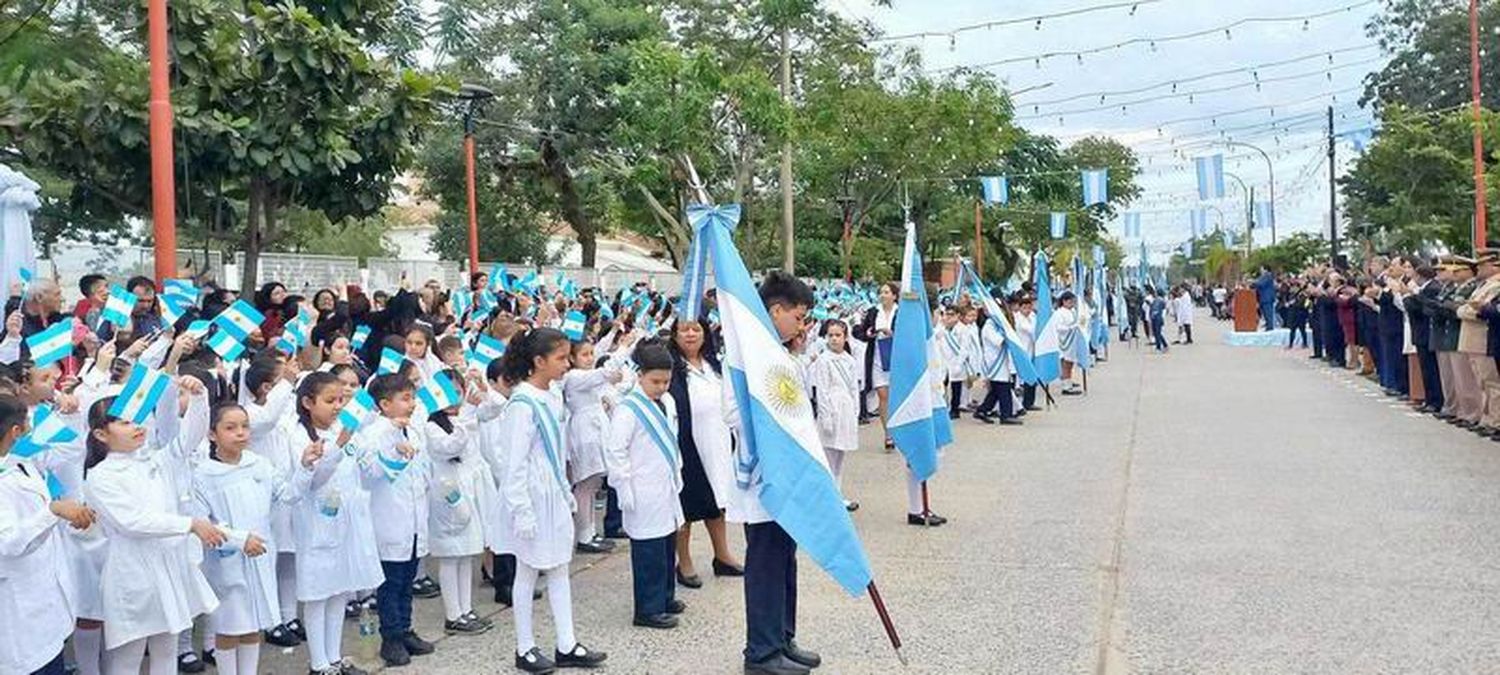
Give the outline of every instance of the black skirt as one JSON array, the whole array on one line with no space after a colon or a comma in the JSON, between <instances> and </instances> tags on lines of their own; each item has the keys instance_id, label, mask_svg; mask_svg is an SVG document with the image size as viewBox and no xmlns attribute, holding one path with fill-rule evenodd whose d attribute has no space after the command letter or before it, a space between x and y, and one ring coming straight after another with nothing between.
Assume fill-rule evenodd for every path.
<instances>
[{"instance_id":1,"label":"black skirt","mask_svg":"<svg viewBox=\"0 0 1500 675\"><path fill-rule=\"evenodd\" d=\"M691 402L688 395L686 366L674 355L674 368L669 390L674 400L677 414L679 447L682 457L682 471L684 486L679 496L686 521L690 523L721 517L723 509L716 499L693 438L692 413Z\"/></svg>"}]
</instances>

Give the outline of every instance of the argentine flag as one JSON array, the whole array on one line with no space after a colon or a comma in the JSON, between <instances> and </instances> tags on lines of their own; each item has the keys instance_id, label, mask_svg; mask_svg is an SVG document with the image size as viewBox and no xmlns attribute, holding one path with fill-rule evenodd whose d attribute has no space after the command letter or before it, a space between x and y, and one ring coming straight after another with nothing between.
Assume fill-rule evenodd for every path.
<instances>
[{"instance_id":1,"label":"argentine flag","mask_svg":"<svg viewBox=\"0 0 1500 675\"><path fill-rule=\"evenodd\" d=\"M1194 208L1190 213L1191 234L1194 239L1207 233L1207 224L1208 220L1207 209L1203 207Z\"/></svg>"},{"instance_id":2,"label":"argentine flag","mask_svg":"<svg viewBox=\"0 0 1500 675\"><path fill-rule=\"evenodd\" d=\"M391 374L399 371L406 356L388 347L382 349L377 369L377 375Z\"/></svg>"},{"instance_id":3,"label":"argentine flag","mask_svg":"<svg viewBox=\"0 0 1500 675\"><path fill-rule=\"evenodd\" d=\"M1141 238L1141 214L1134 212L1128 212L1124 214L1124 231L1123 236L1126 238Z\"/></svg>"},{"instance_id":4,"label":"argentine flag","mask_svg":"<svg viewBox=\"0 0 1500 675\"><path fill-rule=\"evenodd\" d=\"M871 568L849 514L829 470L799 364L784 347L734 245L731 229L736 220L725 213L736 208L717 208L697 221L708 241L716 284L718 308L724 326L725 352L724 367L738 407L743 445L736 460L736 477L741 485L759 486L759 502L806 553L851 595L860 596L872 581Z\"/></svg>"},{"instance_id":5,"label":"argentine flag","mask_svg":"<svg viewBox=\"0 0 1500 675\"><path fill-rule=\"evenodd\" d=\"M1061 239L1066 237L1067 225L1067 212L1051 212L1049 218L1050 236L1054 239Z\"/></svg>"},{"instance_id":6,"label":"argentine flag","mask_svg":"<svg viewBox=\"0 0 1500 675\"><path fill-rule=\"evenodd\" d=\"M487 368L492 361L503 356L506 349L505 343L498 339L481 333L473 345L470 359L482 368Z\"/></svg>"},{"instance_id":7,"label":"argentine flag","mask_svg":"<svg viewBox=\"0 0 1500 675\"><path fill-rule=\"evenodd\" d=\"M137 297L122 286L113 284L101 315L102 320L118 327L125 327L130 325L130 317L137 302Z\"/></svg>"},{"instance_id":8,"label":"argentine flag","mask_svg":"<svg viewBox=\"0 0 1500 675\"><path fill-rule=\"evenodd\" d=\"M1039 377L1031 355L1026 353L1020 342L1019 334L992 295L984 289L983 282L967 261L963 261L960 273L961 279L956 288L969 284L971 296L982 302L988 317L999 327L1009 356L1019 378L1023 383L1034 384L1039 383Z\"/></svg>"},{"instance_id":9,"label":"argentine flag","mask_svg":"<svg viewBox=\"0 0 1500 675\"><path fill-rule=\"evenodd\" d=\"M365 343L371 334L372 328L367 325L360 325L355 328L353 335L350 339L351 349L356 352L362 350Z\"/></svg>"},{"instance_id":10,"label":"argentine flag","mask_svg":"<svg viewBox=\"0 0 1500 675\"><path fill-rule=\"evenodd\" d=\"M359 389L339 413L338 420L343 427L352 433L356 431L372 416L377 405L366 389Z\"/></svg>"},{"instance_id":11,"label":"argentine flag","mask_svg":"<svg viewBox=\"0 0 1500 675\"><path fill-rule=\"evenodd\" d=\"M159 305L160 313L164 323L168 326L175 326L187 313L193 306L191 302L178 295L161 295Z\"/></svg>"},{"instance_id":12,"label":"argentine flag","mask_svg":"<svg viewBox=\"0 0 1500 675\"><path fill-rule=\"evenodd\" d=\"M170 384L171 378L165 373L138 363L132 367L125 385L108 410L110 416L142 425L150 416Z\"/></svg>"},{"instance_id":13,"label":"argentine flag","mask_svg":"<svg viewBox=\"0 0 1500 675\"><path fill-rule=\"evenodd\" d=\"M934 414L935 409L943 408L941 385L934 393L932 372L937 370L933 357L932 331L920 260L915 238L915 224L907 222L900 301L896 312L890 361L890 413L887 427L891 437L906 459L908 465L919 480L927 481L937 470L937 455L940 447L952 442L951 427L946 413Z\"/></svg>"},{"instance_id":14,"label":"argentine flag","mask_svg":"<svg viewBox=\"0 0 1500 675\"><path fill-rule=\"evenodd\" d=\"M206 344L210 349L226 361L235 361L244 353L245 349L242 340L230 332L221 328L215 331L208 339Z\"/></svg>"},{"instance_id":15,"label":"argentine flag","mask_svg":"<svg viewBox=\"0 0 1500 675\"><path fill-rule=\"evenodd\" d=\"M461 397L454 383L445 373L437 372L417 393L418 399L429 413L434 413L456 405L461 402Z\"/></svg>"},{"instance_id":16,"label":"argentine flag","mask_svg":"<svg viewBox=\"0 0 1500 675\"><path fill-rule=\"evenodd\" d=\"M1083 203L1084 207L1100 204L1108 203L1107 189L1108 169L1093 169L1081 171Z\"/></svg>"},{"instance_id":17,"label":"argentine flag","mask_svg":"<svg viewBox=\"0 0 1500 675\"><path fill-rule=\"evenodd\" d=\"M200 290L189 279L166 279L163 284L163 298L177 298L189 305L196 305L200 296Z\"/></svg>"},{"instance_id":18,"label":"argentine flag","mask_svg":"<svg viewBox=\"0 0 1500 675\"><path fill-rule=\"evenodd\" d=\"M230 333L240 341L244 340L264 322L264 316L244 299L236 301L217 316L214 321L221 329Z\"/></svg>"},{"instance_id":19,"label":"argentine flag","mask_svg":"<svg viewBox=\"0 0 1500 675\"><path fill-rule=\"evenodd\" d=\"M1033 283L1036 290L1036 325L1032 358L1040 384L1045 384L1059 379L1061 374L1060 347L1053 305L1054 301L1050 286L1049 262L1044 252L1037 251L1033 269Z\"/></svg>"},{"instance_id":20,"label":"argentine flag","mask_svg":"<svg viewBox=\"0 0 1500 675\"><path fill-rule=\"evenodd\" d=\"M1200 200L1222 199L1225 195L1225 186L1223 160L1223 154L1214 155L1195 158L1198 191Z\"/></svg>"},{"instance_id":21,"label":"argentine flag","mask_svg":"<svg viewBox=\"0 0 1500 675\"><path fill-rule=\"evenodd\" d=\"M25 343L34 366L40 368L53 364L71 355L73 346L72 336L75 320L70 317L54 323L51 327L25 338Z\"/></svg>"},{"instance_id":22,"label":"argentine flag","mask_svg":"<svg viewBox=\"0 0 1500 675\"><path fill-rule=\"evenodd\" d=\"M1007 205L1009 201L1008 176L984 176L980 178L984 202L991 205L996 204Z\"/></svg>"},{"instance_id":23,"label":"argentine flag","mask_svg":"<svg viewBox=\"0 0 1500 675\"><path fill-rule=\"evenodd\" d=\"M1255 204L1255 215L1254 226L1259 227L1275 227L1275 214L1273 202L1265 201L1257 201Z\"/></svg>"},{"instance_id":24,"label":"argentine flag","mask_svg":"<svg viewBox=\"0 0 1500 675\"><path fill-rule=\"evenodd\" d=\"M44 404L38 406L33 414L30 431L17 440L11 450L10 454L22 459L36 455L54 443L66 443L78 439L77 431L69 427L61 414L57 414L52 406Z\"/></svg>"},{"instance_id":25,"label":"argentine flag","mask_svg":"<svg viewBox=\"0 0 1500 675\"><path fill-rule=\"evenodd\" d=\"M575 310L571 310L565 314L561 327L561 330L570 341L579 342L584 339L586 319L585 315L581 311Z\"/></svg>"}]
</instances>

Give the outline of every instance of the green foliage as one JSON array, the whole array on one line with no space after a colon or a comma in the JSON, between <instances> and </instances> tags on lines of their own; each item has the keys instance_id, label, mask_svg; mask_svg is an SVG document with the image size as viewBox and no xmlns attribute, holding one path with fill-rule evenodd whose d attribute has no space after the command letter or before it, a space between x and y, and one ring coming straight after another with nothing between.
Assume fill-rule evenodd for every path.
<instances>
[{"instance_id":1,"label":"green foliage","mask_svg":"<svg viewBox=\"0 0 1500 675\"><path fill-rule=\"evenodd\" d=\"M1396 104L1423 110L1448 109L1469 103L1472 95L1469 85L1471 64L1469 6L1468 0L1386 0L1384 9L1367 25L1367 32L1378 40L1391 59L1381 71L1368 76L1362 103L1375 103L1381 106ZM1480 46L1483 54L1492 55L1481 70L1481 91L1487 93L1485 104L1493 109L1500 87L1500 69L1493 67L1493 55L1500 51L1500 33L1491 29L1500 24L1500 0L1481 0L1480 5Z\"/></svg>"},{"instance_id":2,"label":"green foliage","mask_svg":"<svg viewBox=\"0 0 1500 675\"><path fill-rule=\"evenodd\" d=\"M517 177L534 169L518 165L505 154L503 139L496 139L488 129L480 129L476 141L476 199L481 261L548 263L546 246L551 227L544 214L531 206L542 198L522 192L522 187L539 188L537 183L524 181ZM466 175L461 130L456 123L434 132L423 146L418 162L425 174L418 193L441 209L436 219L437 230L431 243L432 251L444 259L467 261L469 252Z\"/></svg>"},{"instance_id":3,"label":"green foliage","mask_svg":"<svg viewBox=\"0 0 1500 675\"><path fill-rule=\"evenodd\" d=\"M1304 232L1299 232L1280 239L1277 244L1256 248L1246 260L1244 267L1246 273L1257 271L1263 264L1278 272L1300 272L1315 260L1327 257L1328 244L1321 236Z\"/></svg>"},{"instance_id":4,"label":"green foliage","mask_svg":"<svg viewBox=\"0 0 1500 675\"><path fill-rule=\"evenodd\" d=\"M314 254L354 257L364 260L371 257L391 257L397 252L385 243L384 236L394 225L404 224L397 208L388 206L380 214L364 218L351 218L339 223L332 223L320 212L296 208L288 210L285 217L288 236L276 245L275 250Z\"/></svg>"},{"instance_id":5,"label":"green foliage","mask_svg":"<svg viewBox=\"0 0 1500 675\"><path fill-rule=\"evenodd\" d=\"M842 278L844 273L836 243L830 240L799 237L795 242L795 252L798 268L798 274L802 276L823 279Z\"/></svg>"}]
</instances>

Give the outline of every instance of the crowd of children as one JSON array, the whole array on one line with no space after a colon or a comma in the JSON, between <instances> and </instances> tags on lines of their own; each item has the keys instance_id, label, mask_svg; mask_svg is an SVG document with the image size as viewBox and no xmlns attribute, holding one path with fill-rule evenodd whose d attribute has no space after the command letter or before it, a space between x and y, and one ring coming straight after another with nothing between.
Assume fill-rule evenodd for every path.
<instances>
[{"instance_id":1,"label":"crowd of children","mask_svg":"<svg viewBox=\"0 0 1500 675\"><path fill-rule=\"evenodd\" d=\"M670 630L687 607L675 591L698 580L687 550L692 522L704 521L714 542L713 572L745 577L749 631L746 671L805 674L821 660L795 644L795 545L734 482L735 405L720 371L717 310L710 290L701 317L679 317L672 300L640 284L609 294L559 279L552 288L501 271L474 275L467 289L403 286L387 296L348 286L318 291L307 300L272 282L247 299L199 281L132 279L120 287L92 274L79 282L83 300L66 314L55 280L34 279L9 308L0 359L10 365L0 383L0 598L8 629L0 641L0 673L62 673L65 641L82 675L199 672L210 659L220 674L257 673L261 643L307 646L309 673L359 675L340 641L347 618L379 636L382 662L405 666L436 651L412 620L412 598L440 595L447 635L481 635L493 626L473 610L477 573L494 586L496 600L514 606L516 668L531 673L600 665L607 656L576 637L568 569L574 554L613 550L594 504L607 495L630 547L635 626ZM818 430L836 484L859 445L859 426L884 417L897 288L840 285L815 291L797 279L773 273L760 291L814 404ZM951 416L1009 425L1036 408L1036 388L1019 380L999 323L961 292L935 309L935 341L949 385ZM1023 289L1002 310L1028 350L1036 339L1035 301ZM556 636L552 650L537 646L532 606L543 579ZM747 561L738 563L725 538L725 508L730 522L746 523ZM910 491L909 523L926 527L944 523ZM203 656L189 647L195 620L210 638Z\"/></svg>"}]
</instances>

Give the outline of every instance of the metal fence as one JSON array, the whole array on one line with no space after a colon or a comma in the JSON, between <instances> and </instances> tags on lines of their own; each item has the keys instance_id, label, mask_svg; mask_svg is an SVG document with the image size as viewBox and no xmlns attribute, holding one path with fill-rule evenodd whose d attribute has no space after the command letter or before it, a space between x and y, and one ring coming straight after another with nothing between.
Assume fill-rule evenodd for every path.
<instances>
[{"instance_id":1,"label":"metal fence","mask_svg":"<svg viewBox=\"0 0 1500 675\"><path fill-rule=\"evenodd\" d=\"M554 281L559 272L582 287L602 287L611 292L644 280L653 288L663 293L675 294L681 291L681 272L666 272L631 270L612 268L593 268L547 265L539 268L521 263L505 263L508 272L513 275L524 276L531 270L538 270L538 274L543 283L550 287L555 285ZM488 272L494 269L496 263L481 263L481 269Z\"/></svg>"},{"instance_id":2,"label":"metal fence","mask_svg":"<svg viewBox=\"0 0 1500 675\"><path fill-rule=\"evenodd\" d=\"M324 255L281 253L262 253L259 260L256 285L272 280L281 282L291 293L309 295L319 289L332 287L338 284L357 283L362 279L358 258ZM240 252L235 255L236 268L243 270L244 254ZM239 275L226 279L229 286L238 286L240 279ZM225 277L216 275L220 280Z\"/></svg>"},{"instance_id":3,"label":"metal fence","mask_svg":"<svg viewBox=\"0 0 1500 675\"><path fill-rule=\"evenodd\" d=\"M53 276L61 281L64 292L75 297L81 296L76 281L88 273L101 274L120 283L133 276L154 277L155 254L152 248L129 246L103 246L60 244L53 247L51 259L38 259L38 272L44 276ZM207 254L203 251L179 249L177 253L179 266L186 267L190 262L195 270L209 269L220 270L223 263L222 255L216 250Z\"/></svg>"}]
</instances>

